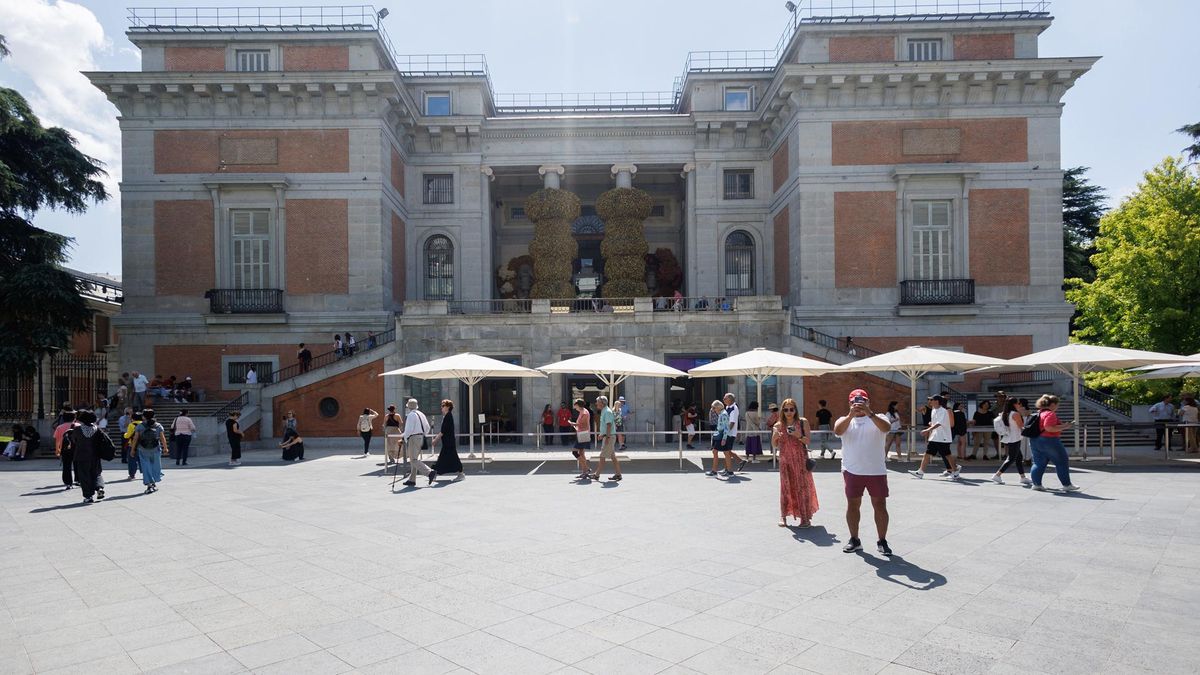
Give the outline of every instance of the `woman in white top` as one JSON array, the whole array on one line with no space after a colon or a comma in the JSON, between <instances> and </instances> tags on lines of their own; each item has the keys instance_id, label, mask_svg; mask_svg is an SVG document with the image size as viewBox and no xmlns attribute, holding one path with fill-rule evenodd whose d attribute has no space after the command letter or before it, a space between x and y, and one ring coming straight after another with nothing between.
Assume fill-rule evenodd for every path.
<instances>
[{"instance_id":1,"label":"woman in white top","mask_svg":"<svg viewBox=\"0 0 1200 675\"><path fill-rule=\"evenodd\" d=\"M890 429L886 438L885 449L885 457L890 458L889 454L894 446L895 451L898 459L903 455L902 446L902 421L897 409L898 401L891 401L888 405L886 413L886 417L890 425Z\"/></svg>"},{"instance_id":2,"label":"woman in white top","mask_svg":"<svg viewBox=\"0 0 1200 675\"><path fill-rule=\"evenodd\" d=\"M1000 436L1000 442L1007 453L1005 459L995 474L991 477L992 481L998 484L1004 483L1001 476L1010 466L1015 464L1020 475L1020 481L1022 485L1032 485L1025 473L1022 454L1022 437L1021 432L1024 422L1024 415L1028 413L1021 408L1017 399L1009 398L1006 402L1005 408L1002 414L996 418L994 425L995 430Z\"/></svg>"},{"instance_id":3,"label":"woman in white top","mask_svg":"<svg viewBox=\"0 0 1200 675\"><path fill-rule=\"evenodd\" d=\"M1185 424L1195 424L1200 423L1200 408L1193 397L1185 395L1181 404L1179 411L1180 421ZM1189 453L1195 453L1200 452L1200 444L1198 444L1198 437L1200 437L1200 428L1194 427L1184 427L1184 443L1185 451Z\"/></svg>"},{"instance_id":4,"label":"woman in white top","mask_svg":"<svg viewBox=\"0 0 1200 675\"><path fill-rule=\"evenodd\" d=\"M363 441L364 452L364 456L369 455L369 450L373 432L373 421L379 414L369 408L364 408L362 413L358 419L357 425L357 429Z\"/></svg>"}]
</instances>

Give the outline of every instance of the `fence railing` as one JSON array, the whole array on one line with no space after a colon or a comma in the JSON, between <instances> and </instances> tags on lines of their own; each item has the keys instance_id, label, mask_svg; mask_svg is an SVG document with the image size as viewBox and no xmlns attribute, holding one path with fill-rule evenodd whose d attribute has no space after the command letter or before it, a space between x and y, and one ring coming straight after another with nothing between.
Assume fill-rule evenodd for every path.
<instances>
[{"instance_id":1,"label":"fence railing","mask_svg":"<svg viewBox=\"0 0 1200 675\"><path fill-rule=\"evenodd\" d=\"M1033 370L1029 371L1002 373L998 374L996 380L998 384L1005 385L1011 385L1050 382L1063 376L1055 371L1051 370Z\"/></svg>"},{"instance_id":2,"label":"fence railing","mask_svg":"<svg viewBox=\"0 0 1200 675\"><path fill-rule=\"evenodd\" d=\"M1132 418L1132 403L1110 394L1085 386L1081 386L1081 392L1082 398L1099 405L1109 411L1128 418Z\"/></svg>"},{"instance_id":3,"label":"fence railing","mask_svg":"<svg viewBox=\"0 0 1200 675\"><path fill-rule=\"evenodd\" d=\"M210 417L217 418L222 418L227 417L233 411L240 411L246 405L249 400L249 391L243 391L240 395L212 412Z\"/></svg>"},{"instance_id":4,"label":"fence railing","mask_svg":"<svg viewBox=\"0 0 1200 675\"><path fill-rule=\"evenodd\" d=\"M486 59L483 54L395 54L396 69L404 76L430 76L449 75L482 76L491 79Z\"/></svg>"},{"instance_id":5,"label":"fence railing","mask_svg":"<svg viewBox=\"0 0 1200 675\"><path fill-rule=\"evenodd\" d=\"M204 295L210 302L210 312L214 314L250 314L283 313L283 291L279 289L210 289Z\"/></svg>"},{"instance_id":6,"label":"fence railing","mask_svg":"<svg viewBox=\"0 0 1200 675\"><path fill-rule=\"evenodd\" d=\"M352 27L375 29L378 24L378 13L372 5L339 5L325 6L308 6L146 7L129 7L127 16L130 26L136 28L181 27Z\"/></svg>"},{"instance_id":7,"label":"fence railing","mask_svg":"<svg viewBox=\"0 0 1200 675\"><path fill-rule=\"evenodd\" d=\"M465 300L447 300L448 313L456 315L504 314L518 313L527 314L531 312L532 299L511 298L509 299Z\"/></svg>"},{"instance_id":8,"label":"fence railing","mask_svg":"<svg viewBox=\"0 0 1200 675\"><path fill-rule=\"evenodd\" d=\"M363 352L372 350L394 341L396 336L396 330L394 328L379 334L370 335L358 341L354 350L350 351L344 347L341 353L331 350L315 356L307 363L297 363L280 369L275 372L274 382L278 383L292 378L316 368L322 367Z\"/></svg>"},{"instance_id":9,"label":"fence railing","mask_svg":"<svg viewBox=\"0 0 1200 675\"><path fill-rule=\"evenodd\" d=\"M975 279L932 279L930 280L906 280L900 282L900 305L944 305L973 304L975 300Z\"/></svg>"},{"instance_id":10,"label":"fence railing","mask_svg":"<svg viewBox=\"0 0 1200 675\"><path fill-rule=\"evenodd\" d=\"M852 337L836 337L799 324L794 321L791 324L791 334L796 337L813 342L823 347L844 353L855 358L863 358L877 355L882 353L854 342Z\"/></svg>"},{"instance_id":11,"label":"fence railing","mask_svg":"<svg viewBox=\"0 0 1200 675\"><path fill-rule=\"evenodd\" d=\"M631 112L666 113L675 111L673 92L591 92L569 93L501 93L494 95L497 112L509 114L551 113L566 112Z\"/></svg>"}]
</instances>

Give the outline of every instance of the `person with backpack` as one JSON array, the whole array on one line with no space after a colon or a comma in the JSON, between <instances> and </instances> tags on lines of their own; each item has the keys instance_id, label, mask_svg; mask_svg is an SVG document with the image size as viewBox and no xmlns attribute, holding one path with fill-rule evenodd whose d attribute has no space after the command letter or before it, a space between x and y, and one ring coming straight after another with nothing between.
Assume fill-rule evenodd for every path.
<instances>
[{"instance_id":1,"label":"person with backpack","mask_svg":"<svg viewBox=\"0 0 1200 675\"><path fill-rule=\"evenodd\" d=\"M1056 413L1059 402L1059 396L1047 394L1040 397L1037 402L1038 412L1030 417L1023 427L1022 435L1031 438L1033 461L1031 472L1031 488L1036 491L1046 491L1041 481L1049 463L1053 463L1064 492L1075 492L1081 489L1071 483L1067 452L1061 440L1061 432L1072 427L1072 422L1061 422Z\"/></svg>"},{"instance_id":2,"label":"person with backpack","mask_svg":"<svg viewBox=\"0 0 1200 675\"><path fill-rule=\"evenodd\" d=\"M105 496L102 474L102 460L112 460L115 455L115 449L111 440L97 425L97 417L93 412L85 410L76 414L78 425L68 433L69 442L74 454L73 461L74 472L83 493L83 503L93 503L97 500L103 500Z\"/></svg>"},{"instance_id":3,"label":"person with backpack","mask_svg":"<svg viewBox=\"0 0 1200 675\"><path fill-rule=\"evenodd\" d=\"M995 484L1004 484L1002 474L1011 466L1015 464L1020 476L1021 485L1029 487L1032 483L1025 473L1022 455L1022 431L1028 411L1024 410L1017 399L1006 399L1005 408L992 422L993 428L1006 452L1006 457L991 479Z\"/></svg>"},{"instance_id":4,"label":"person with backpack","mask_svg":"<svg viewBox=\"0 0 1200 675\"><path fill-rule=\"evenodd\" d=\"M131 412L122 418L125 422L122 427L124 430L122 435L123 439L122 462L126 464L128 469L128 480L132 481L138 470L138 461L132 447L132 440L137 427L143 420L143 415L141 411Z\"/></svg>"},{"instance_id":5,"label":"person with backpack","mask_svg":"<svg viewBox=\"0 0 1200 675\"><path fill-rule=\"evenodd\" d=\"M74 454L66 435L75 425L75 412L72 406L64 405L60 417L60 421L55 428L53 434L55 442L55 456L61 458L62 466L62 479L65 489L70 489L78 482L73 476L73 460Z\"/></svg>"},{"instance_id":6,"label":"person with backpack","mask_svg":"<svg viewBox=\"0 0 1200 675\"><path fill-rule=\"evenodd\" d=\"M157 484L162 481L162 470L161 457L168 454L164 428L155 419L155 413L153 409L147 408L142 411L143 422L136 427L131 445L131 452L137 459L142 475L143 483L146 487L144 494L157 492Z\"/></svg>"},{"instance_id":7,"label":"person with backpack","mask_svg":"<svg viewBox=\"0 0 1200 675\"><path fill-rule=\"evenodd\" d=\"M356 427L363 441L363 445L364 449L363 454L365 456L370 454L370 444L373 434L373 421L379 414L369 408L364 408L362 413L358 419Z\"/></svg>"}]
</instances>

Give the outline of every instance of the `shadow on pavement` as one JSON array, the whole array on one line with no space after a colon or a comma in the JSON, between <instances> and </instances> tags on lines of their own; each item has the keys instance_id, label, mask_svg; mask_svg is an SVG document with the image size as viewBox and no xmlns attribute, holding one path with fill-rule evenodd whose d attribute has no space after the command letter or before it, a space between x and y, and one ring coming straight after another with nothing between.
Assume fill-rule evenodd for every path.
<instances>
[{"instance_id":1,"label":"shadow on pavement","mask_svg":"<svg viewBox=\"0 0 1200 675\"><path fill-rule=\"evenodd\" d=\"M911 589L926 591L945 585L947 581L946 577L938 573L927 570L905 560L898 555L894 555L889 558L879 558L860 551L856 554L866 562L876 568L877 575L882 579Z\"/></svg>"},{"instance_id":2,"label":"shadow on pavement","mask_svg":"<svg viewBox=\"0 0 1200 675\"><path fill-rule=\"evenodd\" d=\"M798 526L789 526L786 528L791 531L794 539L801 542L807 542L822 547L830 547L835 545L838 541L837 537L823 526L814 526L807 528L802 528Z\"/></svg>"}]
</instances>

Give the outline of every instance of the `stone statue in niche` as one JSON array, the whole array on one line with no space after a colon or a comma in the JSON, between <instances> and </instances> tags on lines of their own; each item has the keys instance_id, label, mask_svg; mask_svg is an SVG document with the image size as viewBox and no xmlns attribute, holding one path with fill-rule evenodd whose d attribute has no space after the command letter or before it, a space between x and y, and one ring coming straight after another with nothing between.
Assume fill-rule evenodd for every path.
<instances>
[{"instance_id":1,"label":"stone statue in niche","mask_svg":"<svg viewBox=\"0 0 1200 675\"><path fill-rule=\"evenodd\" d=\"M528 264L522 264L517 271L517 297L524 299L529 298L534 282L534 278L532 266Z\"/></svg>"}]
</instances>

